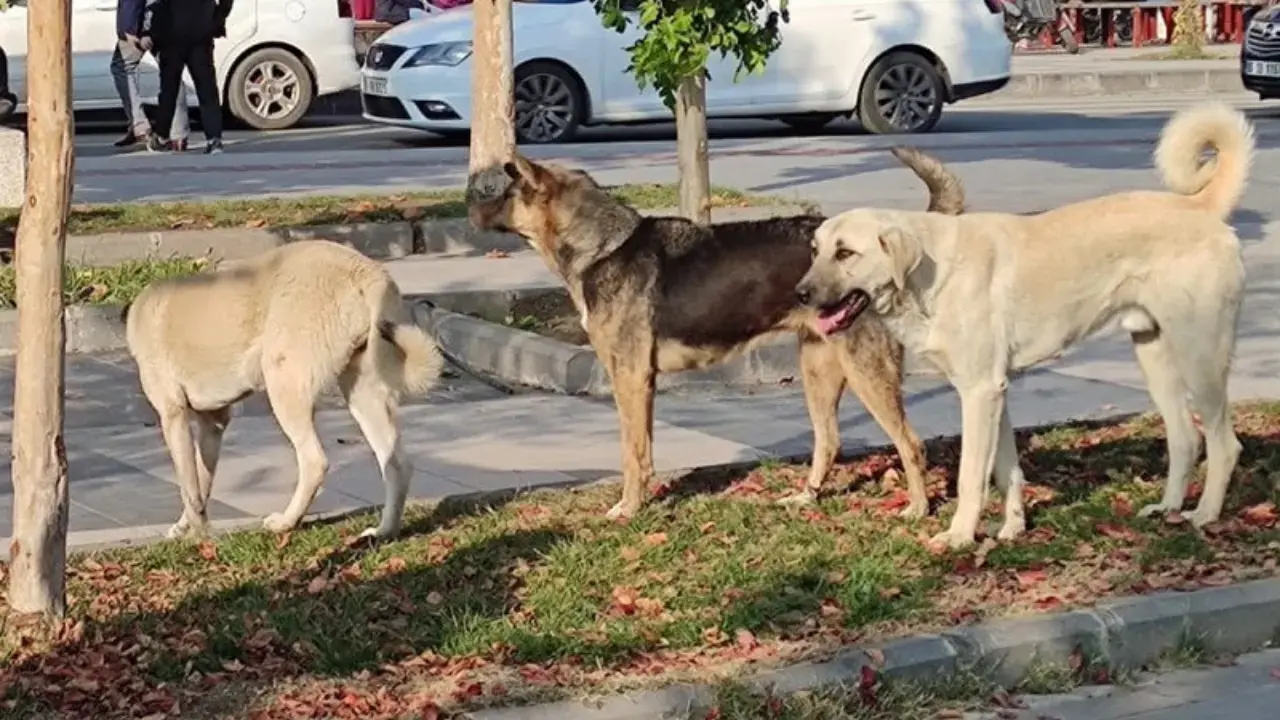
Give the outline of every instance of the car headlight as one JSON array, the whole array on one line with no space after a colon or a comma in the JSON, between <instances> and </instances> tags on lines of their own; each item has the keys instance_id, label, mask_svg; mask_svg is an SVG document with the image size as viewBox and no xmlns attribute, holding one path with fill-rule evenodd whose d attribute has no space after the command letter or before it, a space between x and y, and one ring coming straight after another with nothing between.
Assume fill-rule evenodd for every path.
<instances>
[{"instance_id":1,"label":"car headlight","mask_svg":"<svg viewBox=\"0 0 1280 720\"><path fill-rule=\"evenodd\" d=\"M456 66L467 59L472 53L472 43L468 41L426 45L417 49L404 64L404 68L436 65L443 66Z\"/></svg>"}]
</instances>

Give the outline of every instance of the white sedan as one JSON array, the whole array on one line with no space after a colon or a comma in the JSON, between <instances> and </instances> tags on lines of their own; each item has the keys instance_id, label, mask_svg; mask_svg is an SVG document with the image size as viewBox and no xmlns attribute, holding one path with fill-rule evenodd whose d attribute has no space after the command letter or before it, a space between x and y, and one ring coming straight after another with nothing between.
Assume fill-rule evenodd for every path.
<instances>
[{"instance_id":1,"label":"white sedan","mask_svg":"<svg viewBox=\"0 0 1280 720\"><path fill-rule=\"evenodd\" d=\"M1001 0L789 0L790 22L782 25L782 42L762 72L734 79L736 60L711 58L707 91L708 115L715 118L776 118L800 128L818 129L839 117L855 116L865 128L874 133L925 133L938 123L944 104L996 91L1008 82L1011 72L1011 46L1004 33ZM654 90L640 90L628 72L628 48L641 32L631 23L624 34L604 28L589 0L515 0L513 20L517 136L521 143L552 143L570 140L582 125L669 121L671 114ZM468 5L407 22L386 32L368 51L362 73L363 116L371 122L462 135L470 128L473 13Z\"/></svg>"},{"instance_id":2,"label":"white sedan","mask_svg":"<svg viewBox=\"0 0 1280 720\"><path fill-rule=\"evenodd\" d=\"M232 115L254 129L271 130L291 127L303 117L317 97L356 88L361 78L354 48L354 27L349 0L277 0L258 2L252 0L233 3L227 26L227 37L217 40L214 52L218 81L225 105ZM73 99L73 110L112 109L122 107L109 68L116 41L116 13L118 0L71 0ZM25 100L27 40L27 5L36 0L10 0L0 12L0 46L8 56L10 86L22 111ZM158 72L153 55L148 55L140 68L140 88L145 103L154 104L159 90Z\"/></svg>"}]
</instances>

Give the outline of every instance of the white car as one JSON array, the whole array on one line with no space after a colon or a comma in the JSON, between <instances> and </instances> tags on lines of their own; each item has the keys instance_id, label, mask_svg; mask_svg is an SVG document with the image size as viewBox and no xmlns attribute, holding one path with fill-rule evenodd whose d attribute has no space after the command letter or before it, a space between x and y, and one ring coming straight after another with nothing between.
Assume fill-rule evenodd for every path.
<instances>
[{"instance_id":1,"label":"white car","mask_svg":"<svg viewBox=\"0 0 1280 720\"><path fill-rule=\"evenodd\" d=\"M1010 78L1012 48L1004 32L1001 0L789 0L790 22L782 25L782 42L762 72L735 79L736 59L710 59L707 99L709 117L776 118L799 128L816 129L850 114L872 133L925 132L937 125L944 104L999 90ZM631 22L623 34L604 28L589 0L517 0L512 4L517 136L522 143L550 143L570 140L581 126L669 120L671 115L654 89L640 90L628 72L628 48L641 33ZM362 71L363 117L373 122L453 134L465 133L470 128L473 13L468 5L409 21L386 32L368 51Z\"/></svg>"},{"instance_id":2,"label":"white car","mask_svg":"<svg viewBox=\"0 0 1280 720\"><path fill-rule=\"evenodd\" d=\"M223 103L233 116L253 128L267 130L292 127L305 115L316 97L356 88L361 78L354 47L354 26L348 0L235 0L227 22L227 37L216 40L214 53ZM72 30L73 107L74 111L121 108L110 71L110 60L116 44L116 0L72 0ZM19 98L19 111L24 111L27 44L27 5L37 0L9 0L7 9L0 11L0 45L8 55L11 91ZM141 91L146 104L155 104L160 84L154 57L148 54L140 70ZM188 96L194 106L194 92Z\"/></svg>"}]
</instances>

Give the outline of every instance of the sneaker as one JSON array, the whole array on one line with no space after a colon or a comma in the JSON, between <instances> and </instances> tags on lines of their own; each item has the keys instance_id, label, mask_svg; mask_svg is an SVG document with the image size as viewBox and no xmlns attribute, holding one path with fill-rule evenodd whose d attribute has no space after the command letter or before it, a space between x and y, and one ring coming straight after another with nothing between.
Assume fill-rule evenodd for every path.
<instances>
[{"instance_id":1,"label":"sneaker","mask_svg":"<svg viewBox=\"0 0 1280 720\"><path fill-rule=\"evenodd\" d=\"M162 138L153 132L146 137L146 147L149 152L158 153L170 151L171 147L170 142Z\"/></svg>"},{"instance_id":2,"label":"sneaker","mask_svg":"<svg viewBox=\"0 0 1280 720\"><path fill-rule=\"evenodd\" d=\"M139 135L130 130L126 135L113 143L114 147L122 149L126 148L130 148L146 141L146 135Z\"/></svg>"},{"instance_id":3,"label":"sneaker","mask_svg":"<svg viewBox=\"0 0 1280 720\"><path fill-rule=\"evenodd\" d=\"M204 154L211 155L221 154L223 151L223 143L221 139L212 139L206 142L204 149Z\"/></svg>"}]
</instances>

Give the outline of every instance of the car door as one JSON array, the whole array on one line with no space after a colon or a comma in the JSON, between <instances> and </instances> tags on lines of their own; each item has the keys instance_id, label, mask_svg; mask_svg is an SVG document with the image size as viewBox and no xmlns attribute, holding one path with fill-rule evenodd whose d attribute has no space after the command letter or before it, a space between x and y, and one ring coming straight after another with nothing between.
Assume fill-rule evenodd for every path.
<instances>
[{"instance_id":1,"label":"car door","mask_svg":"<svg viewBox=\"0 0 1280 720\"><path fill-rule=\"evenodd\" d=\"M637 14L638 0L622 0L623 13L629 18L626 28L621 34L603 27L597 17L593 21L599 25L602 36L601 49L601 86L603 98L593 99L593 115L615 121L650 119L671 115L656 90L651 87L641 90L638 86L634 77L627 69L630 63L630 55L627 49L643 35L637 24ZM590 3L581 3L583 11L595 16Z\"/></svg>"},{"instance_id":2,"label":"car door","mask_svg":"<svg viewBox=\"0 0 1280 720\"><path fill-rule=\"evenodd\" d=\"M909 20L896 6L916 6L896 0L788 0L790 21L781 26L781 45L770 58L756 88L754 100L761 112L791 112L825 110L850 110L854 106L844 107L851 95L856 95L860 69L871 59L867 56L883 44L878 35L886 24ZM914 21L918 26L926 21L918 16Z\"/></svg>"},{"instance_id":3,"label":"car door","mask_svg":"<svg viewBox=\"0 0 1280 720\"><path fill-rule=\"evenodd\" d=\"M116 27L116 13L118 0L72 0L72 59L73 91L76 104L82 107L108 107L120 104L110 72L110 61L117 44Z\"/></svg>"},{"instance_id":4,"label":"car door","mask_svg":"<svg viewBox=\"0 0 1280 720\"><path fill-rule=\"evenodd\" d=\"M25 104L26 100L27 14L27 0L10 0L7 8L0 11L0 46L7 56L10 90L17 96L19 104Z\"/></svg>"}]
</instances>

